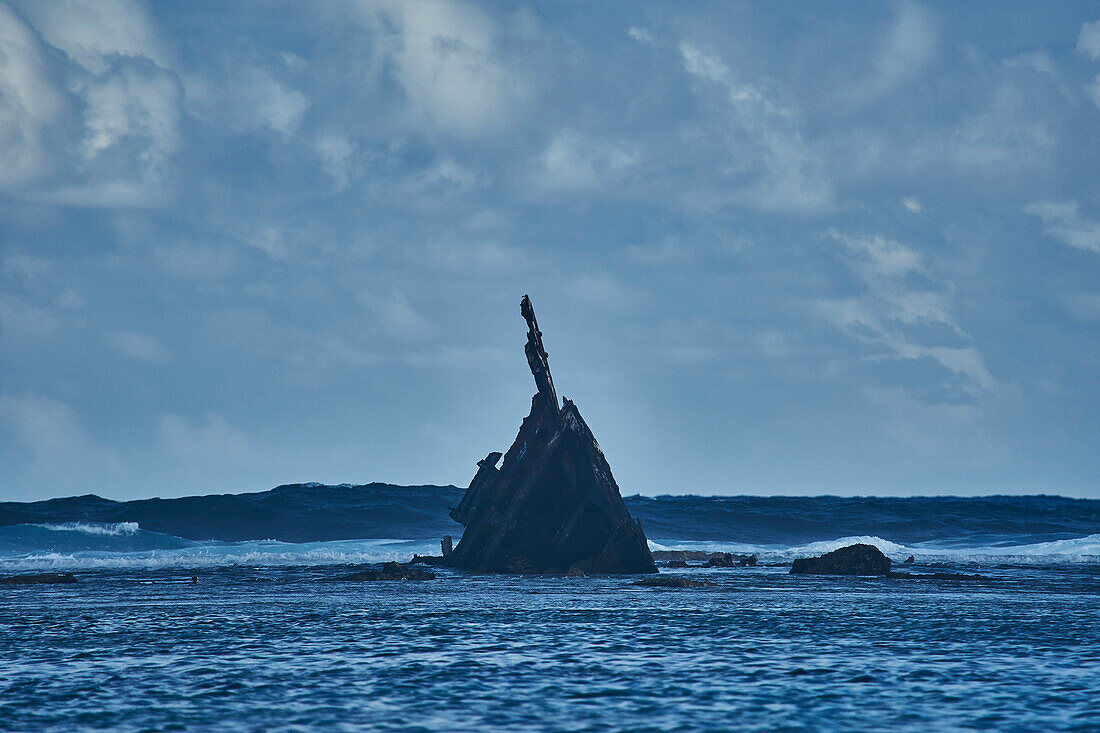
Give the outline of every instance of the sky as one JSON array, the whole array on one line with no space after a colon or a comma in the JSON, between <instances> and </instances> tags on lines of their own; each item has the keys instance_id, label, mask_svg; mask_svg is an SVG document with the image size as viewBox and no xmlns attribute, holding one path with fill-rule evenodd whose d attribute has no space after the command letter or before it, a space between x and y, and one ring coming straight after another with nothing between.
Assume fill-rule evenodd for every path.
<instances>
[{"instance_id":1,"label":"sky","mask_svg":"<svg viewBox=\"0 0 1100 733\"><path fill-rule=\"evenodd\" d=\"M575 401L600 442L624 494L1049 494L1100 497L1100 6L1090 3L709 3L169 2L0 0L0 501L93 493L116 499L261 490L296 481L467 485L480 459L511 444L535 390L525 359L520 297L531 294L559 393Z\"/></svg>"}]
</instances>

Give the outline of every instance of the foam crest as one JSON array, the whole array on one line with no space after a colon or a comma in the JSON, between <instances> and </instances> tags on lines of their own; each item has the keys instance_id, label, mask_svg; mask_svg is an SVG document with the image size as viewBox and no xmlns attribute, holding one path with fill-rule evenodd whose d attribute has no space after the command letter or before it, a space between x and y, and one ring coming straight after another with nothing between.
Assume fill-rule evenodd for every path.
<instances>
[{"instance_id":1,"label":"foam crest","mask_svg":"<svg viewBox=\"0 0 1100 733\"><path fill-rule=\"evenodd\" d=\"M16 556L0 557L0 571L21 571L185 568L219 567L237 565L260 566L309 566L374 563L390 561L407 561L415 554L428 554L439 549L437 540L405 540L378 539L374 540L351 540L294 544L268 540L233 543L210 543L179 549L120 552L93 551L81 552L41 552Z\"/></svg>"},{"instance_id":2,"label":"foam crest","mask_svg":"<svg viewBox=\"0 0 1100 733\"><path fill-rule=\"evenodd\" d=\"M90 535L117 536L132 535L138 532L140 528L138 522L102 523L69 522L54 524L34 524L29 526L60 532L73 532Z\"/></svg>"}]
</instances>

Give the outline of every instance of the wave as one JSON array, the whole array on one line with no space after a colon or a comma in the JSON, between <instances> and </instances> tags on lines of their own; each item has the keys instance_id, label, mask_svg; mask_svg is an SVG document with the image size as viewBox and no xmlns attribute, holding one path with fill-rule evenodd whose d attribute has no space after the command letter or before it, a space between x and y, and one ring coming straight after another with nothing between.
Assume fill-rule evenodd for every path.
<instances>
[{"instance_id":1,"label":"wave","mask_svg":"<svg viewBox=\"0 0 1100 733\"><path fill-rule=\"evenodd\" d=\"M235 565L260 567L271 566L312 566L377 563L389 561L408 561L415 554L429 554L439 549L438 540L370 539L307 543L287 543L271 540L224 543L217 542L194 544L186 548L120 552L116 551L34 552L13 555L0 553L0 572L16 572L66 570L191 568L227 567Z\"/></svg>"},{"instance_id":2,"label":"wave","mask_svg":"<svg viewBox=\"0 0 1100 733\"><path fill-rule=\"evenodd\" d=\"M60 524L35 524L31 526L54 531L75 532L93 535L107 535L114 536L135 534L140 528L138 522L100 523L69 522Z\"/></svg>"},{"instance_id":3,"label":"wave","mask_svg":"<svg viewBox=\"0 0 1100 733\"><path fill-rule=\"evenodd\" d=\"M54 524L22 524L0 527L0 556L11 555L18 556L39 553L67 553L93 551L108 552L135 552L177 549L193 546L196 542L188 539L142 529L134 522L104 524L74 522Z\"/></svg>"},{"instance_id":4,"label":"wave","mask_svg":"<svg viewBox=\"0 0 1100 733\"><path fill-rule=\"evenodd\" d=\"M444 535L461 536L462 527L450 519L447 512L460 501L464 490L451 486L397 486L377 483L362 485L291 484L263 492L117 502L90 495L36 502L0 502L0 564L17 558L46 567L68 566L185 564L370 562L403 558L395 551L379 549L387 543L410 541L425 552L438 552L438 539ZM1100 500L1042 496L928 497L627 496L624 503L652 541L661 546L756 554L777 562L822 553L853 542L873 543L896 560L912 555L922 559L984 562L999 559L1034 562L1093 561L1100 555Z\"/></svg>"},{"instance_id":5,"label":"wave","mask_svg":"<svg viewBox=\"0 0 1100 733\"><path fill-rule=\"evenodd\" d=\"M699 550L709 552L728 552L738 554L756 554L763 562L788 562L796 558L817 556L856 543L873 545L896 562L913 556L923 563L947 562L1049 564L1100 562L1100 533L1082 537L1028 544L987 546L947 546L934 542L922 542L909 545L874 536L850 536L787 547L774 545L757 545L745 543L682 541L649 542L651 550Z\"/></svg>"}]
</instances>

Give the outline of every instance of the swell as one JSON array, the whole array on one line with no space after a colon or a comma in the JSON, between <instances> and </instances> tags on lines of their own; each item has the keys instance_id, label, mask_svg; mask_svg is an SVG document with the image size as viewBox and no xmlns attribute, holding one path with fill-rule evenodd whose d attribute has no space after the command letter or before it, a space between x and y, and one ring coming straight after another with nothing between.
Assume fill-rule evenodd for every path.
<instances>
[{"instance_id":1,"label":"swell","mask_svg":"<svg viewBox=\"0 0 1100 733\"><path fill-rule=\"evenodd\" d=\"M1100 501L1037 495L969 497L707 497L691 496L627 497L626 506L641 522L648 537L658 542L733 543L754 547L794 547L851 536L876 536L905 547L933 545L940 548L1015 547L1076 540L1100 533ZM0 528L37 525L47 547L62 535L116 542L169 542L165 539L231 542L269 540L296 543L375 538L418 540L461 534L461 527L448 517L449 508L457 505L464 490L451 486L399 486L376 483L363 485L291 484L263 492L117 502L92 495L29 503L0 503Z\"/></svg>"}]
</instances>

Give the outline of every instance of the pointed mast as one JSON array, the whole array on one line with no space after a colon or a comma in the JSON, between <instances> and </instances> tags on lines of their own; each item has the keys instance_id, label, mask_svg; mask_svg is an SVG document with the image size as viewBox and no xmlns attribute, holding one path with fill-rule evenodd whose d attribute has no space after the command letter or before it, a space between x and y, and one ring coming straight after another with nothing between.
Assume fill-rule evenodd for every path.
<instances>
[{"instance_id":1,"label":"pointed mast","mask_svg":"<svg viewBox=\"0 0 1100 733\"><path fill-rule=\"evenodd\" d=\"M548 364L548 355L544 348L542 340L542 334L538 327L533 308L529 297L525 294L521 302L521 314L527 322L528 328L527 341L525 347L525 353L539 393L557 410L558 406L558 399Z\"/></svg>"}]
</instances>

